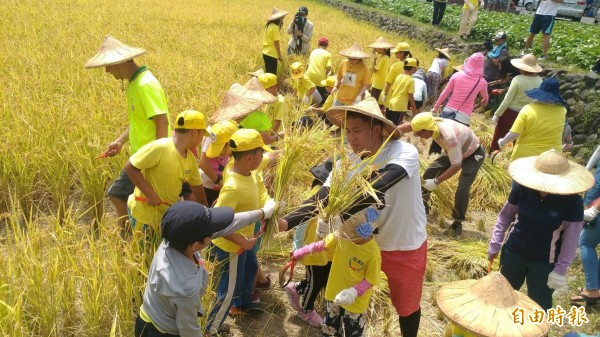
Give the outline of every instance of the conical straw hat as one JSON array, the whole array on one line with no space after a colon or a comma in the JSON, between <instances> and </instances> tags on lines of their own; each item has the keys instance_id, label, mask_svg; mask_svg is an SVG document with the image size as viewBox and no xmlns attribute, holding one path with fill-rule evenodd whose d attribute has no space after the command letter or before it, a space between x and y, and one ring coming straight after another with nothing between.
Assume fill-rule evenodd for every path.
<instances>
[{"instance_id":1,"label":"conical straw hat","mask_svg":"<svg viewBox=\"0 0 600 337\"><path fill-rule=\"evenodd\" d=\"M265 21L271 21L276 20L285 16L290 12L288 11L283 11L275 7L273 7L271 16Z\"/></svg>"},{"instance_id":2,"label":"conical straw hat","mask_svg":"<svg viewBox=\"0 0 600 337\"><path fill-rule=\"evenodd\" d=\"M123 43L108 34L102 43L98 53L88 60L85 65L85 68L93 68L104 67L125 62L141 55L147 52L143 49L129 46Z\"/></svg>"},{"instance_id":3,"label":"conical straw hat","mask_svg":"<svg viewBox=\"0 0 600 337\"><path fill-rule=\"evenodd\" d=\"M511 64L517 68L528 72L534 73L538 73L543 71L543 68L538 64L537 63L537 58L532 54L527 54L518 59L513 59L511 60Z\"/></svg>"},{"instance_id":4,"label":"conical straw hat","mask_svg":"<svg viewBox=\"0 0 600 337\"><path fill-rule=\"evenodd\" d=\"M504 276L496 271L478 280L463 280L443 285L436 295L437 306L446 318L463 329L479 337L493 336L498 337L542 337L549 331L549 326L545 320L540 324L533 323L527 318L535 310L543 311L541 307L527 296L513 289ZM512 312L518 307L524 310L524 324L515 323Z\"/></svg>"},{"instance_id":5,"label":"conical straw hat","mask_svg":"<svg viewBox=\"0 0 600 337\"><path fill-rule=\"evenodd\" d=\"M367 46L368 48L372 48L377 49L377 48L386 49L390 49L394 47L393 44L391 44L385 40L385 39L381 36L378 38L372 43Z\"/></svg>"},{"instance_id":6,"label":"conical straw hat","mask_svg":"<svg viewBox=\"0 0 600 337\"><path fill-rule=\"evenodd\" d=\"M335 126L342 127L344 122L347 111L353 111L367 116L382 121L383 123L383 127L382 134L385 139L391 135L391 139L398 139L401 135L396 128L396 126L381 113L377 100L372 97L353 105L347 106L335 106L330 108L326 113L327 117Z\"/></svg>"},{"instance_id":7,"label":"conical straw hat","mask_svg":"<svg viewBox=\"0 0 600 337\"><path fill-rule=\"evenodd\" d=\"M254 111L260 108L263 104L262 102L257 100L246 98L231 90L226 92L219 108L213 113L209 121L212 124L225 120L232 120L236 121L245 117Z\"/></svg>"},{"instance_id":8,"label":"conical straw hat","mask_svg":"<svg viewBox=\"0 0 600 337\"><path fill-rule=\"evenodd\" d=\"M236 87L230 90L233 91L246 98L248 98L261 101L263 104L267 104L276 102L277 98L263 88L260 82L257 77L253 77L242 86Z\"/></svg>"},{"instance_id":9,"label":"conical straw hat","mask_svg":"<svg viewBox=\"0 0 600 337\"><path fill-rule=\"evenodd\" d=\"M439 49L441 48L435 48L435 50L444 55L450 60L451 58L449 53L449 49L447 48Z\"/></svg>"},{"instance_id":10,"label":"conical straw hat","mask_svg":"<svg viewBox=\"0 0 600 337\"><path fill-rule=\"evenodd\" d=\"M252 72L248 72L249 75L257 77L265 73L263 69L264 68L260 68L257 70Z\"/></svg>"},{"instance_id":11,"label":"conical straw hat","mask_svg":"<svg viewBox=\"0 0 600 337\"><path fill-rule=\"evenodd\" d=\"M351 47L343 50L339 52L339 54L346 57L350 59L366 59L370 58L370 54L363 51L359 43L354 43Z\"/></svg>"},{"instance_id":12,"label":"conical straw hat","mask_svg":"<svg viewBox=\"0 0 600 337\"><path fill-rule=\"evenodd\" d=\"M586 191L592 187L594 183L593 175L582 166L576 163L568 161L562 154L554 150L549 150L537 156L521 158L514 160L509 166L509 174L517 183L535 190L560 195L577 194Z\"/></svg>"}]
</instances>

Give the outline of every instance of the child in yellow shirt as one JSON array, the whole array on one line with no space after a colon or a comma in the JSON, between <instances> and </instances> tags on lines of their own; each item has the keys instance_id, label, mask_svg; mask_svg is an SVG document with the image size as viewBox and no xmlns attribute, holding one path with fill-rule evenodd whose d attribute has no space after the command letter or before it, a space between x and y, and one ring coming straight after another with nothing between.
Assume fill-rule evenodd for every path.
<instances>
[{"instance_id":1,"label":"child in yellow shirt","mask_svg":"<svg viewBox=\"0 0 600 337\"><path fill-rule=\"evenodd\" d=\"M345 336L361 336L364 330L365 318L372 292L372 287L379 283L381 264L381 255L379 247L373 239L373 225L379 214L375 208L369 207L354 215L333 233L326 236L324 240L313 243L294 251L291 259L300 259L304 255L325 250L335 250L325 294L327 305L326 314L322 328L324 336L339 336L343 330Z\"/></svg>"},{"instance_id":2,"label":"child in yellow shirt","mask_svg":"<svg viewBox=\"0 0 600 337\"><path fill-rule=\"evenodd\" d=\"M315 83L312 83L304 71L304 65L299 62L295 62L290 65L290 75L292 79L292 86L297 96L298 100L301 100L302 104L310 105L312 100L312 96L316 89Z\"/></svg>"},{"instance_id":3,"label":"child in yellow shirt","mask_svg":"<svg viewBox=\"0 0 600 337\"><path fill-rule=\"evenodd\" d=\"M397 76L392 84L389 94L387 103L386 118L388 119L397 125L401 124L408 109L410 103L410 108L413 114L416 114L417 110L414 98L415 84L412 76L418 67L417 60L413 58L407 58L404 62L404 73Z\"/></svg>"}]
</instances>

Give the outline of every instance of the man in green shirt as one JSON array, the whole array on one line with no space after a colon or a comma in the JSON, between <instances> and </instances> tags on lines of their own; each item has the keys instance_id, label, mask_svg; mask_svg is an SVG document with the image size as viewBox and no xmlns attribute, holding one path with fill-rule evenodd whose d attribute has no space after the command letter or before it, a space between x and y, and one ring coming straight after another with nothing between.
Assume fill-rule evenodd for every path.
<instances>
[{"instance_id":1,"label":"man in green shirt","mask_svg":"<svg viewBox=\"0 0 600 337\"><path fill-rule=\"evenodd\" d=\"M112 75L118 80L128 80L127 95L127 105L129 121L129 126L114 141L110 143L105 153L110 157L119 154L125 142L130 141L130 154L133 154L144 145L156 139L167 137L170 132L167 103L164 91L156 78L145 66L138 66L132 59L145 53L144 49L132 47L124 44L111 36L106 36L97 54L86 62L85 68L94 68L105 67L107 73ZM123 170L120 175L107 192L108 197L115 207L120 223L123 228L127 214L127 199L134 189L134 185Z\"/></svg>"}]
</instances>

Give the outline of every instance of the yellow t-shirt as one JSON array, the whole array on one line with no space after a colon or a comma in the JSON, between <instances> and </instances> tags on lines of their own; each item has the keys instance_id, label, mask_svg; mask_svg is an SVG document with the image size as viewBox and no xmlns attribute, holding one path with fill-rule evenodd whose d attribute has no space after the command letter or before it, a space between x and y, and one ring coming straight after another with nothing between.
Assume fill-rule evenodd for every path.
<instances>
[{"instance_id":1,"label":"yellow t-shirt","mask_svg":"<svg viewBox=\"0 0 600 337\"><path fill-rule=\"evenodd\" d=\"M337 98L336 99L345 104L353 104L358 94L363 86L367 86L371 83L369 71L367 65L362 61L354 65L350 63L348 58L340 63L337 75L338 79L342 78L342 83L336 94Z\"/></svg>"},{"instance_id":2,"label":"yellow t-shirt","mask_svg":"<svg viewBox=\"0 0 600 337\"><path fill-rule=\"evenodd\" d=\"M511 161L519 158L539 155L544 152L554 148L557 151L562 151L562 136L566 114L566 110L562 105L554 104L546 104L538 102L534 102L523 107L509 131L520 134L513 151Z\"/></svg>"},{"instance_id":3,"label":"yellow t-shirt","mask_svg":"<svg viewBox=\"0 0 600 337\"><path fill-rule=\"evenodd\" d=\"M264 54L270 56L274 58L278 58L277 49L276 51L274 41L281 41L280 28L277 24L271 23L265 28L263 37L262 52Z\"/></svg>"},{"instance_id":4,"label":"yellow t-shirt","mask_svg":"<svg viewBox=\"0 0 600 337\"><path fill-rule=\"evenodd\" d=\"M379 58L375 66L375 71L372 76L372 87L376 89L383 90L385 87L385 80L387 76L388 72L390 68L390 57L385 54Z\"/></svg>"},{"instance_id":5,"label":"yellow t-shirt","mask_svg":"<svg viewBox=\"0 0 600 337\"><path fill-rule=\"evenodd\" d=\"M129 139L130 153L133 154L146 144L156 139L156 125L152 118L157 115L167 114L168 128L167 134L171 135L170 122L168 116L169 112L164 90L154 76L144 65L132 76L127 88L127 97L129 124Z\"/></svg>"},{"instance_id":6,"label":"yellow t-shirt","mask_svg":"<svg viewBox=\"0 0 600 337\"><path fill-rule=\"evenodd\" d=\"M478 9L479 7L479 0L467 0L476 8L474 9ZM463 6L464 9L468 9L469 8L466 2L465 2Z\"/></svg>"},{"instance_id":7,"label":"yellow t-shirt","mask_svg":"<svg viewBox=\"0 0 600 337\"><path fill-rule=\"evenodd\" d=\"M175 146L172 138L161 138L147 144L129 158L131 164L142 171L144 178L159 196L162 201L172 204L177 202L182 189L182 184L186 182L193 186L201 186L202 184L196 158L188 148L185 158L180 155ZM150 206L145 202L135 200L136 197L145 197L137 186L133 194L128 197L128 204L132 217L141 223L149 225L160 232L160 225L162 217L169 205Z\"/></svg>"},{"instance_id":8,"label":"yellow t-shirt","mask_svg":"<svg viewBox=\"0 0 600 337\"><path fill-rule=\"evenodd\" d=\"M326 49L319 48L312 51L309 58L309 65L306 74L312 83L313 83L317 86L321 86L321 81L325 80L327 76L326 71L327 67L332 67L332 56Z\"/></svg>"},{"instance_id":9,"label":"yellow t-shirt","mask_svg":"<svg viewBox=\"0 0 600 337\"><path fill-rule=\"evenodd\" d=\"M229 170L225 181L214 207L221 207L225 206L233 208L234 212L242 212L256 210L266 203L270 198L263 182L262 176L258 170L254 171L248 176L244 176ZM212 241L216 246L225 251L231 253L237 252L240 248L240 246L224 238L217 238ZM248 238L253 238L255 224L253 223L235 232Z\"/></svg>"},{"instance_id":10,"label":"yellow t-shirt","mask_svg":"<svg viewBox=\"0 0 600 337\"><path fill-rule=\"evenodd\" d=\"M404 73L404 61L402 61L398 60L390 66L389 70L385 79L385 82L391 84L393 83L397 76L403 73Z\"/></svg>"},{"instance_id":11,"label":"yellow t-shirt","mask_svg":"<svg viewBox=\"0 0 600 337\"><path fill-rule=\"evenodd\" d=\"M329 234L325 239L325 248L329 250L335 250L335 254L333 260L325 293L325 299L332 302L337 294L344 289L351 287L360 282L364 279L374 286L379 283L381 266L381 254L378 246L374 239L362 245L357 245L348 240L338 240L334 234ZM352 313L359 314L367 311L372 291L372 287L362 295L357 297L356 301L352 304L348 305L341 305L344 309Z\"/></svg>"},{"instance_id":12,"label":"yellow t-shirt","mask_svg":"<svg viewBox=\"0 0 600 337\"><path fill-rule=\"evenodd\" d=\"M305 73L302 77L298 79L294 79L292 82L292 88L296 91L298 99L302 99L310 89L315 87L315 84L313 84Z\"/></svg>"},{"instance_id":13,"label":"yellow t-shirt","mask_svg":"<svg viewBox=\"0 0 600 337\"><path fill-rule=\"evenodd\" d=\"M399 74L393 83L388 94L388 101L386 105L390 110L395 111L403 112L408 110L409 100L408 94L414 93L415 84L413 79L410 75L404 74Z\"/></svg>"},{"instance_id":14,"label":"yellow t-shirt","mask_svg":"<svg viewBox=\"0 0 600 337\"><path fill-rule=\"evenodd\" d=\"M277 101L273 103L265 105L264 111L269 117L273 124L276 120L280 120L283 124L286 108L285 99L282 94L277 94ZM274 130L272 131L276 132L279 130Z\"/></svg>"}]
</instances>

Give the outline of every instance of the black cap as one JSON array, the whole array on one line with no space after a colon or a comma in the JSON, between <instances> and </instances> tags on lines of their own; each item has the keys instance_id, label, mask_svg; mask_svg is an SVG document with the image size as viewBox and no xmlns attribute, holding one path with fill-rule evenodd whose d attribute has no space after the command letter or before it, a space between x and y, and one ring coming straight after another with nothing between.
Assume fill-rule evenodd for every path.
<instances>
[{"instance_id":1,"label":"black cap","mask_svg":"<svg viewBox=\"0 0 600 337\"><path fill-rule=\"evenodd\" d=\"M233 221L234 215L233 209L229 207L208 208L198 203L190 201L181 201L168 208L162 219L161 226L161 234L163 238L176 245L187 245L208 237L230 225Z\"/></svg>"},{"instance_id":2,"label":"black cap","mask_svg":"<svg viewBox=\"0 0 600 337\"><path fill-rule=\"evenodd\" d=\"M299 12L306 13L304 14L308 15L308 11L307 7L303 6L301 6L298 11Z\"/></svg>"}]
</instances>

